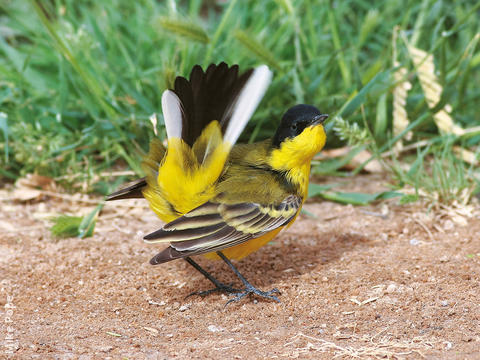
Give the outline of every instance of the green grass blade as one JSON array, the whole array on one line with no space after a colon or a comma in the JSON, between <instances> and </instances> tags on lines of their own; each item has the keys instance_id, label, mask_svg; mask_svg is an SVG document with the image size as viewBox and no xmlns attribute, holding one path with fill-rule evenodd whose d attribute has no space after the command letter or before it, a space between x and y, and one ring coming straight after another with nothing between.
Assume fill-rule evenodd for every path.
<instances>
[{"instance_id":1,"label":"green grass blade","mask_svg":"<svg viewBox=\"0 0 480 360\"><path fill-rule=\"evenodd\" d=\"M392 70L387 70L378 74L366 85L356 94L344 104L340 110L338 111L337 116L340 116L344 118L347 118L365 102L368 95L374 95L383 94L389 90L393 85L392 74Z\"/></svg>"},{"instance_id":2,"label":"green grass blade","mask_svg":"<svg viewBox=\"0 0 480 360\"><path fill-rule=\"evenodd\" d=\"M338 23L336 19L333 3L331 1L328 10L328 18L330 26L334 48L337 54L338 65L340 69L345 88L349 88L351 85L351 75L344 56L344 50L341 43L338 27Z\"/></svg>"},{"instance_id":3,"label":"green grass blade","mask_svg":"<svg viewBox=\"0 0 480 360\"><path fill-rule=\"evenodd\" d=\"M281 65L277 61L271 51L269 50L258 41L253 36L242 30L237 30L234 34L236 40L242 44L247 50L251 52L256 56L263 62L272 67L278 70L281 70Z\"/></svg>"},{"instance_id":4,"label":"green grass blade","mask_svg":"<svg viewBox=\"0 0 480 360\"><path fill-rule=\"evenodd\" d=\"M5 142L3 146L0 145L3 149L5 156L5 163L9 163L9 137L8 120L7 122L8 117L6 113L0 112L0 130L2 131Z\"/></svg>"},{"instance_id":5,"label":"green grass blade","mask_svg":"<svg viewBox=\"0 0 480 360\"><path fill-rule=\"evenodd\" d=\"M210 43L206 53L204 62L204 66L207 66L211 61L212 54L214 50L217 45L221 35L224 31L227 24L230 20L232 12L236 4L237 0L231 0L228 5L227 9L222 17L222 19L215 32Z\"/></svg>"},{"instance_id":6,"label":"green grass blade","mask_svg":"<svg viewBox=\"0 0 480 360\"><path fill-rule=\"evenodd\" d=\"M177 19L171 19L164 17L159 20L160 25L166 30L172 33L186 38L190 40L206 44L210 42L210 40L207 34L204 29L195 23Z\"/></svg>"}]
</instances>

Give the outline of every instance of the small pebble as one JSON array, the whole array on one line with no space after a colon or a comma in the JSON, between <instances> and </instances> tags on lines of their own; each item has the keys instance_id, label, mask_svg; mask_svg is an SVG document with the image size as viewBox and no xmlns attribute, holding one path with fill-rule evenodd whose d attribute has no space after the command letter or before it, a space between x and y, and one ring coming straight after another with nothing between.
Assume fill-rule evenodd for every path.
<instances>
[{"instance_id":1,"label":"small pebble","mask_svg":"<svg viewBox=\"0 0 480 360\"><path fill-rule=\"evenodd\" d=\"M415 246L420 244L420 241L418 239L414 238L410 240L410 245L411 245Z\"/></svg>"},{"instance_id":2,"label":"small pebble","mask_svg":"<svg viewBox=\"0 0 480 360\"><path fill-rule=\"evenodd\" d=\"M212 332L218 332L222 331L222 329L214 325L209 325L208 328L209 331Z\"/></svg>"},{"instance_id":3,"label":"small pebble","mask_svg":"<svg viewBox=\"0 0 480 360\"><path fill-rule=\"evenodd\" d=\"M104 352L111 352L109 351L113 350L113 346L102 346L98 348L99 351Z\"/></svg>"},{"instance_id":4,"label":"small pebble","mask_svg":"<svg viewBox=\"0 0 480 360\"><path fill-rule=\"evenodd\" d=\"M395 284L392 284L388 285L388 286L386 290L387 293L391 293L396 292L394 291L398 288L397 287Z\"/></svg>"},{"instance_id":5,"label":"small pebble","mask_svg":"<svg viewBox=\"0 0 480 360\"><path fill-rule=\"evenodd\" d=\"M454 224L453 221L449 220L446 220L443 225L444 230L448 231L449 230L453 229L454 228Z\"/></svg>"}]
</instances>

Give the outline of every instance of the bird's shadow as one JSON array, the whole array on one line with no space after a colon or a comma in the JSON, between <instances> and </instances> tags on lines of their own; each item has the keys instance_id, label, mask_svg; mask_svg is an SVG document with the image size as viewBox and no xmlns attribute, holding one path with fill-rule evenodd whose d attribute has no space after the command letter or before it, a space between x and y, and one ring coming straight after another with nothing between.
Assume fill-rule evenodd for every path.
<instances>
[{"instance_id":1,"label":"bird's shadow","mask_svg":"<svg viewBox=\"0 0 480 360\"><path fill-rule=\"evenodd\" d=\"M367 245L371 240L357 233L342 233L338 231L329 231L310 235L309 237L286 234L277 240L270 243L243 259L234 263L238 270L250 283L261 288L268 288L284 280L313 271L321 271L321 267L337 260L357 247ZM199 256L194 260L218 280L226 284L242 285L240 281L229 267L222 261L211 261ZM186 296L193 292L206 290L212 287L212 284L193 268L185 262L177 262L178 269L186 279L191 279L180 296Z\"/></svg>"}]
</instances>

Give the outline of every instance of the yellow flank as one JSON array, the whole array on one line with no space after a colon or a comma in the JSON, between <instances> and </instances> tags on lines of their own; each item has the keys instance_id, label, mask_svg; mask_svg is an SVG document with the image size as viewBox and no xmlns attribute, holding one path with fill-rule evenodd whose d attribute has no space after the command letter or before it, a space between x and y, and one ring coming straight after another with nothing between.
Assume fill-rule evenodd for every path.
<instances>
[{"instance_id":1,"label":"yellow flank","mask_svg":"<svg viewBox=\"0 0 480 360\"><path fill-rule=\"evenodd\" d=\"M227 258L237 260L241 259L265 245L273 239L284 227L280 227L262 236L228 248L221 251ZM212 259L221 259L215 252L205 254L205 257Z\"/></svg>"},{"instance_id":2,"label":"yellow flank","mask_svg":"<svg viewBox=\"0 0 480 360\"><path fill-rule=\"evenodd\" d=\"M284 140L281 144L279 148L272 151L268 162L273 169L286 171L286 175L288 180L299 187L299 192L306 198L308 191L308 185L310 170L310 163L313 156L319 152L325 144L326 140L326 134L322 125L312 126L305 128L302 133L293 138Z\"/></svg>"}]
</instances>

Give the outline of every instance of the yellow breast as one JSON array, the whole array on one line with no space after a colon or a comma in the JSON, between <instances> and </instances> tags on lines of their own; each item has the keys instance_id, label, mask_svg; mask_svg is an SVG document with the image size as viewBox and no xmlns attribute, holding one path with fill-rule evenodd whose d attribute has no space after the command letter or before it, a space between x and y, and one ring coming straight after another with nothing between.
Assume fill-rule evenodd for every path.
<instances>
[{"instance_id":1,"label":"yellow breast","mask_svg":"<svg viewBox=\"0 0 480 360\"><path fill-rule=\"evenodd\" d=\"M284 140L281 144L279 148L272 151L270 156L269 163L272 168L276 170L285 171L288 180L293 184L299 187L299 193L306 197L308 189L308 185L310 172L310 163L314 155L318 153L323 147L326 141L326 135L322 124L305 128L301 134L293 138Z\"/></svg>"}]
</instances>

